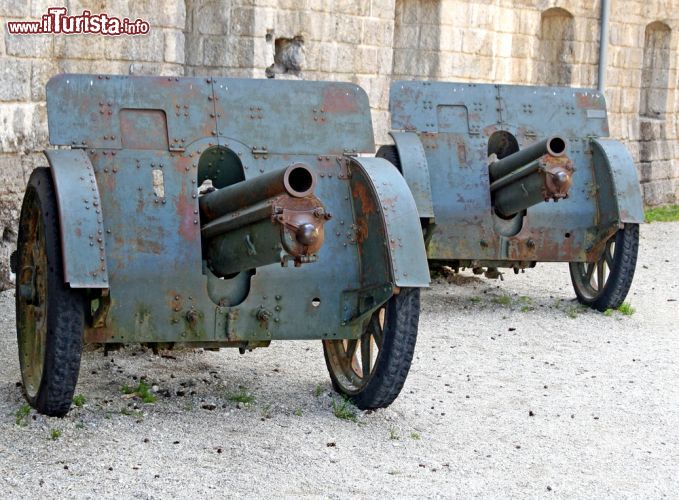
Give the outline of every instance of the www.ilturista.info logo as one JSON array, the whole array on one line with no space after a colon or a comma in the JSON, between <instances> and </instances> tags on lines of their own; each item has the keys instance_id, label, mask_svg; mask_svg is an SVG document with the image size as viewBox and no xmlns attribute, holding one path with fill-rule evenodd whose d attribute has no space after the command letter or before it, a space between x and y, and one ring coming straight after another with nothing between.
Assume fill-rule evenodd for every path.
<instances>
[{"instance_id":1,"label":"www.ilturista.info logo","mask_svg":"<svg viewBox=\"0 0 679 500\"><path fill-rule=\"evenodd\" d=\"M92 15L90 11L85 10L79 15L69 16L65 7L53 7L48 9L47 13L42 16L40 21L22 21L6 22L9 34L44 34L48 33L63 34L92 34L112 36L127 35L143 35L149 32L150 26L148 22L141 19L131 20L127 18L120 18L101 13Z\"/></svg>"}]
</instances>

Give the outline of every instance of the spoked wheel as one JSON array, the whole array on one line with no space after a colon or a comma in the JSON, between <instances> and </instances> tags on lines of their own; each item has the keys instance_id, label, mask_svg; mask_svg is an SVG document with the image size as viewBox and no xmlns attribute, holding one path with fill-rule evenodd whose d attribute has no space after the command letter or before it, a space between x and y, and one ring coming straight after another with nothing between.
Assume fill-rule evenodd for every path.
<instances>
[{"instance_id":1,"label":"spoked wheel","mask_svg":"<svg viewBox=\"0 0 679 500\"><path fill-rule=\"evenodd\" d=\"M349 397L355 405L362 409L386 408L395 400L404 385L412 360L416 341L419 317L419 288L402 288L399 293L391 297L383 306L376 310L364 326L363 334L358 340L323 340L325 360L335 390Z\"/></svg>"},{"instance_id":2,"label":"spoked wheel","mask_svg":"<svg viewBox=\"0 0 679 500\"><path fill-rule=\"evenodd\" d=\"M605 250L599 260L593 263L579 262L573 262L569 264L571 277L574 289L579 302L600 311L618 308L625 299L632 283L636 265L639 241L639 224L626 224L606 242Z\"/></svg>"},{"instance_id":3,"label":"spoked wheel","mask_svg":"<svg viewBox=\"0 0 679 500\"><path fill-rule=\"evenodd\" d=\"M29 404L41 413L52 416L64 416L69 410L77 381L80 363L84 322L84 301L82 292L70 288L64 283L56 197L50 172L45 168L36 168L29 179L23 202L19 226L17 257L16 304L17 336L20 366L24 394Z\"/></svg>"}]
</instances>

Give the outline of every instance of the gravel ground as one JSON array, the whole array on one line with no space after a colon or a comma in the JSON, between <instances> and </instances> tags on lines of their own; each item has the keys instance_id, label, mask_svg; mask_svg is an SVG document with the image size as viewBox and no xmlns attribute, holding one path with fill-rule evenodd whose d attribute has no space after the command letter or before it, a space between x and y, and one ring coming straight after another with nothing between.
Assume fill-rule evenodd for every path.
<instances>
[{"instance_id":1,"label":"gravel ground","mask_svg":"<svg viewBox=\"0 0 679 500\"><path fill-rule=\"evenodd\" d=\"M579 308L574 301L566 265L543 265L498 283L464 273L449 280L440 279L424 295L416 357L403 393L389 409L357 414L357 423L333 416L332 403L339 399L331 390L319 342L286 342L240 356L235 350L177 352L162 358L135 346L104 357L101 351L84 353L78 390L87 401L62 420L31 414L15 421L23 402L20 394L12 291L0 294L0 441L0 497L156 498L200 496L311 497L597 497L677 498L679 487L679 266L676 249L679 238L679 223L643 225L639 265L629 298L636 314L608 316ZM122 385L136 385L141 376L158 388L158 403L146 404L121 394ZM242 390L256 399L248 404L234 402L230 397Z\"/></svg>"}]
</instances>

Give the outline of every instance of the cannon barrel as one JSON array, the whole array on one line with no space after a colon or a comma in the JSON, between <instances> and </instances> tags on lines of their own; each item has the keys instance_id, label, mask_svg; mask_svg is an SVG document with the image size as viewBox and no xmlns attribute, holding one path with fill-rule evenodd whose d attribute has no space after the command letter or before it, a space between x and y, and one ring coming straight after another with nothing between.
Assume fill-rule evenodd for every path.
<instances>
[{"instance_id":1,"label":"cannon barrel","mask_svg":"<svg viewBox=\"0 0 679 500\"><path fill-rule=\"evenodd\" d=\"M319 199L314 194L316 175L306 164L296 163L286 167L275 170L203 195L199 199L203 253L209 269L215 274L222 277L278 262L285 266L289 260L293 260L296 266L316 260L316 255L323 243L323 225L330 216Z\"/></svg>"},{"instance_id":2,"label":"cannon barrel","mask_svg":"<svg viewBox=\"0 0 679 500\"><path fill-rule=\"evenodd\" d=\"M489 168L491 182L495 181L509 174L515 170L537 160L547 154L553 157L558 157L564 155L567 147L567 141L563 138L559 136L552 136L532 144L514 153L492 163Z\"/></svg>"},{"instance_id":3,"label":"cannon barrel","mask_svg":"<svg viewBox=\"0 0 679 500\"><path fill-rule=\"evenodd\" d=\"M515 153L493 162L489 166L489 171L491 198L495 210L500 216L508 218L538 203L552 199L556 201L567 197L572 180L571 176L573 171L572 162L566 155L567 141L560 136L553 136L537 142Z\"/></svg>"},{"instance_id":4,"label":"cannon barrel","mask_svg":"<svg viewBox=\"0 0 679 500\"><path fill-rule=\"evenodd\" d=\"M265 173L254 178L225 187L202 196L199 201L202 222L205 223L215 219L227 213L232 212L287 192L291 196L300 198L312 194L315 188L316 177L313 171L307 166L301 163L296 163L287 167Z\"/></svg>"}]
</instances>

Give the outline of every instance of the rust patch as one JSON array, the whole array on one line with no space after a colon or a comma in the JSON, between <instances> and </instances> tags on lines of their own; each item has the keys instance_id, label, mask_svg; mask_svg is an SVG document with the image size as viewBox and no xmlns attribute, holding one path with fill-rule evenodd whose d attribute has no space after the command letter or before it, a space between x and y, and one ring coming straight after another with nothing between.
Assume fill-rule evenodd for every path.
<instances>
[{"instance_id":1,"label":"rust patch","mask_svg":"<svg viewBox=\"0 0 679 500\"><path fill-rule=\"evenodd\" d=\"M576 103L578 108L583 109L605 109L602 97L597 97L591 93L576 93Z\"/></svg>"},{"instance_id":2,"label":"rust patch","mask_svg":"<svg viewBox=\"0 0 679 500\"><path fill-rule=\"evenodd\" d=\"M173 202L180 221L178 232L183 239L187 241L193 241L198 238L199 232L198 215L193 212L198 209L198 204L188 193L187 185L183 182L181 192L178 197L175 197Z\"/></svg>"},{"instance_id":3,"label":"rust patch","mask_svg":"<svg viewBox=\"0 0 679 500\"><path fill-rule=\"evenodd\" d=\"M164 246L160 242L143 238L138 236L134 241L134 249L139 252L142 253L161 254L164 250Z\"/></svg>"},{"instance_id":4,"label":"rust patch","mask_svg":"<svg viewBox=\"0 0 679 500\"><path fill-rule=\"evenodd\" d=\"M113 338L113 330L110 328L86 328L84 335L84 342L87 344L106 343Z\"/></svg>"},{"instance_id":5,"label":"rust patch","mask_svg":"<svg viewBox=\"0 0 679 500\"><path fill-rule=\"evenodd\" d=\"M144 109L121 109L119 115L122 144L124 148L132 149L151 150L168 150L168 141L167 120L164 110Z\"/></svg>"},{"instance_id":6,"label":"rust patch","mask_svg":"<svg viewBox=\"0 0 679 500\"><path fill-rule=\"evenodd\" d=\"M182 303L181 296L176 290L172 290L168 292L169 300L169 305L172 311L177 312L181 311L182 307Z\"/></svg>"},{"instance_id":7,"label":"rust patch","mask_svg":"<svg viewBox=\"0 0 679 500\"><path fill-rule=\"evenodd\" d=\"M494 125L490 125L482 129L484 135L488 137L489 137L495 133L498 130L496 125L492 124Z\"/></svg>"},{"instance_id":8,"label":"rust patch","mask_svg":"<svg viewBox=\"0 0 679 500\"><path fill-rule=\"evenodd\" d=\"M558 157L554 157L550 155L545 155L542 160L544 164L545 183L543 193L543 198L561 199L568 197L568 192L572 183L573 166L571 161L567 156Z\"/></svg>"},{"instance_id":9,"label":"rust patch","mask_svg":"<svg viewBox=\"0 0 679 500\"><path fill-rule=\"evenodd\" d=\"M372 214L377 213L377 208L374 203L374 200L372 194L368 192L368 188L366 187L364 183L356 183L353 187L352 194L353 198L359 200L361 205L361 209L364 215L368 215Z\"/></svg>"},{"instance_id":10,"label":"rust patch","mask_svg":"<svg viewBox=\"0 0 679 500\"><path fill-rule=\"evenodd\" d=\"M366 217L360 217L355 221L356 227L355 235L357 244L360 245L366 240L368 239L369 233L369 227L368 222Z\"/></svg>"},{"instance_id":11,"label":"rust patch","mask_svg":"<svg viewBox=\"0 0 679 500\"><path fill-rule=\"evenodd\" d=\"M274 213L273 220L283 226L283 231L282 244L287 253L296 259L306 256L316 254L322 246L324 239L324 223L331 218L331 214L326 212L320 200L312 195L300 198L293 197L285 194L273 200Z\"/></svg>"},{"instance_id":12,"label":"rust patch","mask_svg":"<svg viewBox=\"0 0 679 500\"><path fill-rule=\"evenodd\" d=\"M328 87L324 92L321 107L321 112L332 113L348 113L346 114L356 113L359 111L356 96L345 89L340 87Z\"/></svg>"},{"instance_id":13,"label":"rust patch","mask_svg":"<svg viewBox=\"0 0 679 500\"><path fill-rule=\"evenodd\" d=\"M592 245L590 249L587 253L587 262L595 262L599 260L603 254L606 246L607 241L619 230L617 224L608 229L602 230L600 234L600 238Z\"/></svg>"}]
</instances>

